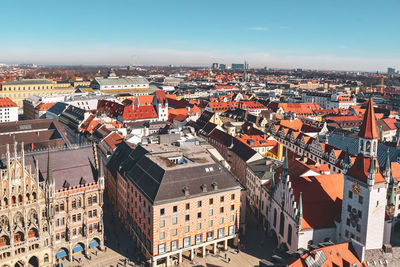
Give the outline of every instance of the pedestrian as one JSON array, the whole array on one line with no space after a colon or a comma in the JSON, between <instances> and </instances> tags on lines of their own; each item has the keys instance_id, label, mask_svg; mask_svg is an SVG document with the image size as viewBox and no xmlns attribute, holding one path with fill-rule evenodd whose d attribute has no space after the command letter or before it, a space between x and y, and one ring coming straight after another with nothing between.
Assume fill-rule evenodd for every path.
<instances>
[{"instance_id":1,"label":"pedestrian","mask_svg":"<svg viewBox=\"0 0 400 267\"><path fill-rule=\"evenodd\" d=\"M227 258L227 254L225 252L224 258L226 259Z\"/></svg>"},{"instance_id":2,"label":"pedestrian","mask_svg":"<svg viewBox=\"0 0 400 267\"><path fill-rule=\"evenodd\" d=\"M228 263L230 263L231 259L229 257L228 259Z\"/></svg>"}]
</instances>

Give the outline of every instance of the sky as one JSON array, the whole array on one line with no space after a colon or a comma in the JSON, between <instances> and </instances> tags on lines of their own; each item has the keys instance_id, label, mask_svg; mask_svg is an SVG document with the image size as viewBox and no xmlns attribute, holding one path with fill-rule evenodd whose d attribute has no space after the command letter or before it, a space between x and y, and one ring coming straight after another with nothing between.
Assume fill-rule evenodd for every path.
<instances>
[{"instance_id":1,"label":"sky","mask_svg":"<svg viewBox=\"0 0 400 267\"><path fill-rule=\"evenodd\" d=\"M130 65L165 65L210 66L213 61L226 64L248 62L251 67L292 68L335 70L384 71L389 67L400 69L400 0L264 0L144 0L140 1L132 0L80 0L56 1L36 0L2 0L0 4L0 63L64 64L69 65L81 64Z\"/></svg>"}]
</instances>

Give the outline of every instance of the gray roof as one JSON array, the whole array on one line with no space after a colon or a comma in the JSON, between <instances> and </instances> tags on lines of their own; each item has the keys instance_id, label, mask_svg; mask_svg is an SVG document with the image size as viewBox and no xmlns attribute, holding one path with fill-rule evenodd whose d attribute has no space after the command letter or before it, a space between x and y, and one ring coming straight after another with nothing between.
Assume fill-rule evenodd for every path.
<instances>
[{"instance_id":1,"label":"gray roof","mask_svg":"<svg viewBox=\"0 0 400 267\"><path fill-rule=\"evenodd\" d=\"M3 85L22 85L39 84L52 84L52 82L48 80L42 79L44 80L23 80L13 81L3 82Z\"/></svg>"},{"instance_id":2,"label":"gray roof","mask_svg":"<svg viewBox=\"0 0 400 267\"><path fill-rule=\"evenodd\" d=\"M50 112L58 116L59 115L67 108L68 104L62 102L58 102L50 108L47 112Z\"/></svg>"},{"instance_id":3,"label":"gray roof","mask_svg":"<svg viewBox=\"0 0 400 267\"><path fill-rule=\"evenodd\" d=\"M95 80L101 85L122 85L141 84L148 84L149 82L146 78L140 77L129 77L109 78L102 78L96 77Z\"/></svg>"},{"instance_id":4,"label":"gray roof","mask_svg":"<svg viewBox=\"0 0 400 267\"><path fill-rule=\"evenodd\" d=\"M357 155L358 151L359 139L350 137L337 134L329 134L328 144L340 149L346 151L347 147L349 149L349 153L353 155ZM397 162L397 158L400 152L400 148L391 146L388 146L378 142L378 153L377 153L379 165L384 167L387 157L387 150L389 150L390 160L392 162Z\"/></svg>"},{"instance_id":5,"label":"gray roof","mask_svg":"<svg viewBox=\"0 0 400 267\"><path fill-rule=\"evenodd\" d=\"M51 167L53 174L53 178L55 181L55 186L56 190L62 189L66 180L70 186L74 186L79 185L82 177L86 182L86 184L94 182L97 180L97 172L94 165L94 159L92 147L84 147L84 148L53 151L50 152ZM48 152L44 150L43 152L32 154L25 156L25 162L26 166L31 165L32 171L33 173L35 170L35 159L37 159L39 166L39 175L41 180L45 180L47 176L47 164Z\"/></svg>"},{"instance_id":6,"label":"gray roof","mask_svg":"<svg viewBox=\"0 0 400 267\"><path fill-rule=\"evenodd\" d=\"M204 148L181 148L170 146L153 145L139 146L135 149L124 142L118 146L107 165L108 170L115 176L117 172L134 184L151 203L159 203L175 201L182 199L200 196L202 194L210 194L202 191L201 186L203 184L207 186L208 192L213 192L212 183L216 182L219 185L217 191L239 189L241 188L235 177L218 163L215 162ZM167 157L182 155L182 151L185 156L188 155L192 163L177 165L169 161ZM184 187L188 187L190 194L186 197L183 192Z\"/></svg>"}]
</instances>

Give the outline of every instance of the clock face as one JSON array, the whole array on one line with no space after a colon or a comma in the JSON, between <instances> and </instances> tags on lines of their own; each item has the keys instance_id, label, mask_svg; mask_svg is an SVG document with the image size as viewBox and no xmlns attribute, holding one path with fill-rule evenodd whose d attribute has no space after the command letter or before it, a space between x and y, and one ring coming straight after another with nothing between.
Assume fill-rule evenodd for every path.
<instances>
[{"instance_id":1,"label":"clock face","mask_svg":"<svg viewBox=\"0 0 400 267\"><path fill-rule=\"evenodd\" d=\"M358 195L359 193L360 195L361 189L360 185L356 182L354 182L352 186L352 191L353 193Z\"/></svg>"}]
</instances>

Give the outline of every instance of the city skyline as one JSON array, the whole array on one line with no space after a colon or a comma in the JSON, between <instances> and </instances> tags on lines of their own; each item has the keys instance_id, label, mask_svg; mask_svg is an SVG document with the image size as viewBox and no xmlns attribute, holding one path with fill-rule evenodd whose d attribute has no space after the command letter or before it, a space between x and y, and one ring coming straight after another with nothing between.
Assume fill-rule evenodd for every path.
<instances>
[{"instance_id":1,"label":"city skyline","mask_svg":"<svg viewBox=\"0 0 400 267\"><path fill-rule=\"evenodd\" d=\"M170 1L153 1L149 3L134 1L115 1L111 4L105 1L95 1L55 3L51 1L32 2L23 1L17 6L10 1L2 2L3 16L3 39L0 43L0 63L34 63L38 64L93 65L101 64L110 65L164 65L209 66L213 61L227 64L249 62L251 67L292 68L335 70L385 71L387 67L400 68L400 53L396 46L400 39L398 35L394 34L400 25L395 13L400 6L397 1L385 1L385 5L370 1L353 1L349 3L345 1L309 1L300 3L293 1L248 1L244 3L237 1L204 1L200 2Z\"/></svg>"}]
</instances>

